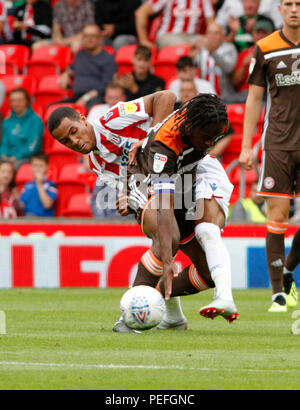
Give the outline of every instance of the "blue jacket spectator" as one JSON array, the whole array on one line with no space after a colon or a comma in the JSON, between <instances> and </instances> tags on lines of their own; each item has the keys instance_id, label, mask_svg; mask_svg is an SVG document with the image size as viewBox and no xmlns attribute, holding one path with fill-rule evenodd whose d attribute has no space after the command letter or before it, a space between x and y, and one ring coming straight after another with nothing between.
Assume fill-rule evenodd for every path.
<instances>
[{"instance_id":1,"label":"blue jacket spectator","mask_svg":"<svg viewBox=\"0 0 300 410\"><path fill-rule=\"evenodd\" d=\"M34 178L34 180L24 185L24 187L20 197L20 206L24 211L24 216L53 217L55 216L55 202L57 198L57 189L55 184L47 178L48 164L48 155L41 153L32 157L31 161L32 171Z\"/></svg>"},{"instance_id":2,"label":"blue jacket spectator","mask_svg":"<svg viewBox=\"0 0 300 410\"><path fill-rule=\"evenodd\" d=\"M6 160L8 159L13 162L17 169L22 163L27 162L32 155L42 150L42 138L44 130L44 126L41 119L32 109L30 105L28 93L24 89L20 88L10 92L9 97L10 106L12 111L11 115L2 122L2 138L0 146L0 157Z\"/></svg>"}]
</instances>

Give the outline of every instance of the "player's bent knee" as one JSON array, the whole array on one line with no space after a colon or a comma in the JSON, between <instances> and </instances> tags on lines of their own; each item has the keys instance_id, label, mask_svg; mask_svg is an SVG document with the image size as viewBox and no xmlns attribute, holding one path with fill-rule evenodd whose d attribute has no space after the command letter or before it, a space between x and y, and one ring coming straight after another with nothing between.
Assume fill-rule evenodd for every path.
<instances>
[{"instance_id":1,"label":"player's bent knee","mask_svg":"<svg viewBox=\"0 0 300 410\"><path fill-rule=\"evenodd\" d=\"M221 235L221 232L219 226L215 224L211 223L204 222L199 224L195 227L195 231L196 237L205 252L205 248L208 241L212 241L218 239L220 239Z\"/></svg>"}]
</instances>

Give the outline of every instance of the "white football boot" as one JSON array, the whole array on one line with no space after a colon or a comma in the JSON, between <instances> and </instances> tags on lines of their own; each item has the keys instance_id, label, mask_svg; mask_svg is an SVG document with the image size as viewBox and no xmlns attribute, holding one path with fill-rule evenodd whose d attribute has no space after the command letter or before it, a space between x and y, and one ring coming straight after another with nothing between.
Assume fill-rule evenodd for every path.
<instances>
[{"instance_id":1,"label":"white football boot","mask_svg":"<svg viewBox=\"0 0 300 410\"><path fill-rule=\"evenodd\" d=\"M223 317L230 323L239 318L239 314L237 309L233 301L222 299L220 297L216 297L211 303L205 306L200 309L200 315L204 316L204 317L213 319L218 316L222 316Z\"/></svg>"}]
</instances>

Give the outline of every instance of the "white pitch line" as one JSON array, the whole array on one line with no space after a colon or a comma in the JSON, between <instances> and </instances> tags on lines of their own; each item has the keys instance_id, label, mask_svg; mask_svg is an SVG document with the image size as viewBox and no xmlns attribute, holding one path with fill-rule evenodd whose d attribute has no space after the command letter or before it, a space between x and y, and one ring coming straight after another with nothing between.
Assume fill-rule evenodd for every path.
<instances>
[{"instance_id":1,"label":"white pitch line","mask_svg":"<svg viewBox=\"0 0 300 410\"><path fill-rule=\"evenodd\" d=\"M56 368L67 368L90 369L136 369L159 370L174 370L197 371L213 372L228 371L233 371L251 373L259 372L266 373L283 373L300 372L300 369L291 369L287 370L279 369L243 369L221 368L190 368L179 366L165 366L131 365L107 364L79 364L57 363L43 363L9 362L4 361L0 362L0 366L7 367L12 367L16 366L23 367L33 367Z\"/></svg>"}]
</instances>

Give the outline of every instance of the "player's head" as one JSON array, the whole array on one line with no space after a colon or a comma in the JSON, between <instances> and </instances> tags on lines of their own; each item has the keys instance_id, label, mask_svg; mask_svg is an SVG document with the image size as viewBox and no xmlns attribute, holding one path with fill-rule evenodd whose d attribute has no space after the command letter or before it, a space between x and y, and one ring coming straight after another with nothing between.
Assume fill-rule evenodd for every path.
<instances>
[{"instance_id":1,"label":"player's head","mask_svg":"<svg viewBox=\"0 0 300 410\"><path fill-rule=\"evenodd\" d=\"M219 97L214 94L200 94L189 101L178 111L176 123L178 131L179 131L184 142L186 142L193 146L198 150L205 151L211 147L221 138L226 134L228 127L228 119L226 107Z\"/></svg>"},{"instance_id":2,"label":"player's head","mask_svg":"<svg viewBox=\"0 0 300 410\"><path fill-rule=\"evenodd\" d=\"M281 0L280 3L279 7L279 11L282 16L284 23L284 25L292 29L298 29L300 26L300 4L299 0Z\"/></svg>"},{"instance_id":3,"label":"player's head","mask_svg":"<svg viewBox=\"0 0 300 410\"><path fill-rule=\"evenodd\" d=\"M87 122L86 118L71 107L64 106L56 109L50 116L48 122L48 127L49 131L54 138L62 144L74 151L79 152L86 155L96 148L96 137L92 126Z\"/></svg>"}]
</instances>

